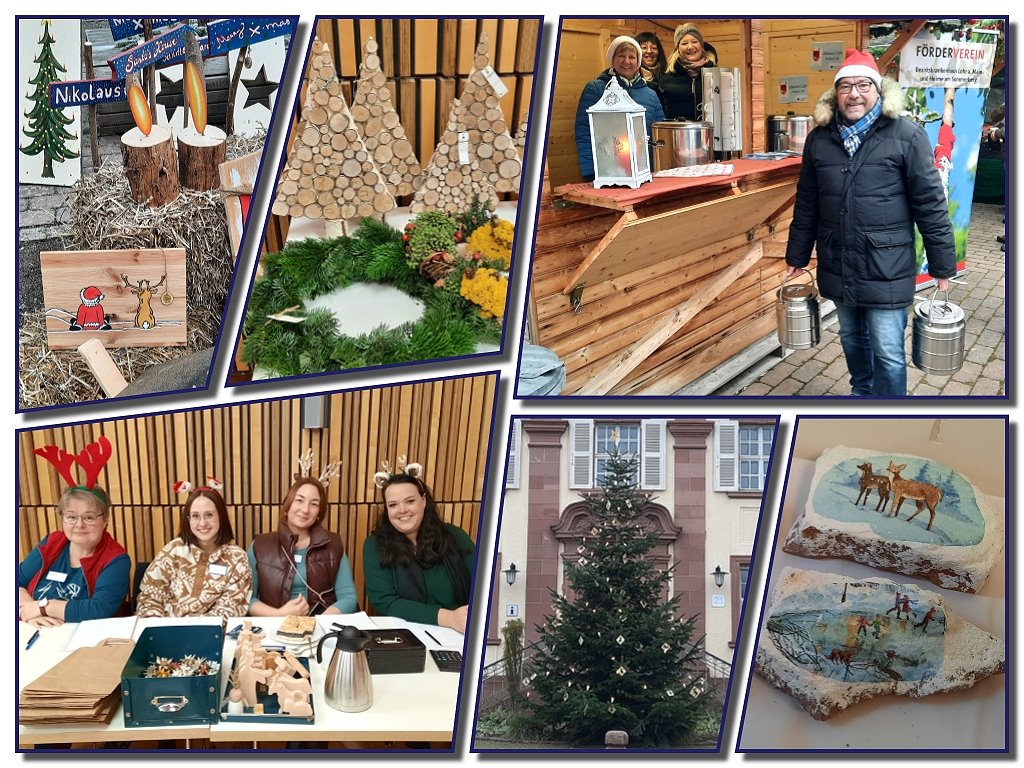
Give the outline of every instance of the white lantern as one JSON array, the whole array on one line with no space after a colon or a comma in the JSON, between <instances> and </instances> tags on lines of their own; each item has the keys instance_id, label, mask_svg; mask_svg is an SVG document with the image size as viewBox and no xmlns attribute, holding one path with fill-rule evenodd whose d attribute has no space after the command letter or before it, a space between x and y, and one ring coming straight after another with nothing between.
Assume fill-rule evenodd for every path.
<instances>
[{"instance_id":1,"label":"white lantern","mask_svg":"<svg viewBox=\"0 0 1024 768\"><path fill-rule=\"evenodd\" d=\"M587 109L595 174L594 187L599 188L606 186L626 186L636 189L644 182L652 180L649 158L645 108L633 101L628 92L619 85L617 77L612 76L599 102Z\"/></svg>"}]
</instances>

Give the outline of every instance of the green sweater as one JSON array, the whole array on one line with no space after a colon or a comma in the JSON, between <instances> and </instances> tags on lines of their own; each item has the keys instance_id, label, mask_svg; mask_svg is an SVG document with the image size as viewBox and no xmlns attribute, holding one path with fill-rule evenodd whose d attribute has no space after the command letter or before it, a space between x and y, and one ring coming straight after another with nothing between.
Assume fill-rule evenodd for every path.
<instances>
[{"instance_id":1,"label":"green sweater","mask_svg":"<svg viewBox=\"0 0 1024 768\"><path fill-rule=\"evenodd\" d=\"M401 598L398 593L395 571L391 566L381 566L380 555L375 536L371 534L364 542L363 551L364 559L363 563L366 593L378 614L400 618L412 622L436 625L439 608L452 610L460 607L455 600L453 589L442 563L423 570L428 602L422 602ZM475 546L473 541L461 528L446 523L447 530L455 537L457 548L469 550L463 560L472 581L474 576Z\"/></svg>"}]
</instances>

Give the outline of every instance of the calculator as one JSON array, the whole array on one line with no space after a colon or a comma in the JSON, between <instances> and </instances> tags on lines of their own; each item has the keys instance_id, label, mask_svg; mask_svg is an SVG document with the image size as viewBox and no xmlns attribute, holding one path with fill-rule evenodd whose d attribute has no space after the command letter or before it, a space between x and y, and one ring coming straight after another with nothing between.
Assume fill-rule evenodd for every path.
<instances>
[{"instance_id":1,"label":"calculator","mask_svg":"<svg viewBox=\"0 0 1024 768\"><path fill-rule=\"evenodd\" d=\"M431 649L430 653L439 670L451 672L461 672L463 660L461 652L452 650L439 650Z\"/></svg>"}]
</instances>

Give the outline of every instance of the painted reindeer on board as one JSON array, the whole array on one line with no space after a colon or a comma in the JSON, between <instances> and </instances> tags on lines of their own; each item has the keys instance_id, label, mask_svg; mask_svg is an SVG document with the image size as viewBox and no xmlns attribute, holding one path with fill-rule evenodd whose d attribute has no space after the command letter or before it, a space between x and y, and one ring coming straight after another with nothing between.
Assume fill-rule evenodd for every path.
<instances>
[{"instance_id":1,"label":"painted reindeer on board","mask_svg":"<svg viewBox=\"0 0 1024 768\"><path fill-rule=\"evenodd\" d=\"M879 500L875 511L880 511L884 508L890 497L890 479L880 475L873 475L871 463L866 463L856 466L862 473L859 479L860 487L860 492L854 505L861 504L862 497L865 506L872 488L877 489Z\"/></svg>"},{"instance_id":2,"label":"painted reindeer on board","mask_svg":"<svg viewBox=\"0 0 1024 768\"><path fill-rule=\"evenodd\" d=\"M151 301L154 291L165 282L167 276L165 273L157 284L151 286L149 280L141 279L134 285L128 282L127 276L122 274L125 285L139 300L139 306L135 315L134 327L147 330L156 327L156 320L151 307Z\"/></svg>"},{"instance_id":3,"label":"painted reindeer on board","mask_svg":"<svg viewBox=\"0 0 1024 768\"><path fill-rule=\"evenodd\" d=\"M917 504L917 511L908 518L908 522L919 514L924 506L928 507L930 515L926 530L931 530L935 515L936 506L943 497L943 491L937 487L921 481L902 479L900 473L906 468L906 464L898 465L890 462L888 470L893 476L890 484L894 495L889 517L898 517L900 507L905 499L915 500Z\"/></svg>"}]
</instances>

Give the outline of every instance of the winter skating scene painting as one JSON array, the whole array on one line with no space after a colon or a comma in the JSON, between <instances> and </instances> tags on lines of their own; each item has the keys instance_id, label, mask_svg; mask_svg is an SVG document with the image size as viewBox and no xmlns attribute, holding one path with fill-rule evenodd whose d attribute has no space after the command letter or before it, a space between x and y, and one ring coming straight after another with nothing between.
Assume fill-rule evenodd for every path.
<instances>
[{"instance_id":1,"label":"winter skating scene painting","mask_svg":"<svg viewBox=\"0 0 1024 768\"><path fill-rule=\"evenodd\" d=\"M848 523L867 523L875 534L887 540L909 541L950 546L968 546L978 544L985 535L985 523L972 484L957 472L936 462L910 456L877 454L844 460L827 470L812 490L812 502L815 512L825 517Z\"/></svg>"},{"instance_id":2,"label":"winter skating scene painting","mask_svg":"<svg viewBox=\"0 0 1024 768\"><path fill-rule=\"evenodd\" d=\"M868 683L924 680L936 674L943 663L946 619L942 606L928 600L915 587L873 582L832 582L787 595L775 605L766 626L771 643L791 662L813 673L848 683Z\"/></svg>"}]
</instances>

